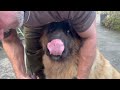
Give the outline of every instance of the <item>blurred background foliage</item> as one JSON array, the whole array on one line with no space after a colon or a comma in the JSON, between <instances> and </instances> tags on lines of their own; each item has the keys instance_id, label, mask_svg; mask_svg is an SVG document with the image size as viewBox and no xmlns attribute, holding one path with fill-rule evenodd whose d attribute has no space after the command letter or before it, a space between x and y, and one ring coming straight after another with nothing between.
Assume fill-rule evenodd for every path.
<instances>
[{"instance_id":1,"label":"blurred background foliage","mask_svg":"<svg viewBox=\"0 0 120 90\"><path fill-rule=\"evenodd\" d=\"M116 30L120 31L120 11L103 11L99 12L100 14L100 16L101 24L107 28L111 30Z\"/></svg>"}]
</instances>

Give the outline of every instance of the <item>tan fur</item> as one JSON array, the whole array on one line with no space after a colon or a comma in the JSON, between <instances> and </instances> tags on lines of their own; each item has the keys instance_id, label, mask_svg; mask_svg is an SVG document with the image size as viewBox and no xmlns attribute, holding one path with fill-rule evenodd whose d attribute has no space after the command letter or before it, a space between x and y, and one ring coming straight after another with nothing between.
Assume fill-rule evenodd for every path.
<instances>
[{"instance_id":1,"label":"tan fur","mask_svg":"<svg viewBox=\"0 0 120 90\"><path fill-rule=\"evenodd\" d=\"M120 79L120 74L110 63L99 51L98 49L97 51L97 55L94 63L91 70L89 77L91 79Z\"/></svg>"},{"instance_id":2,"label":"tan fur","mask_svg":"<svg viewBox=\"0 0 120 90\"><path fill-rule=\"evenodd\" d=\"M69 60L64 61L64 64L63 62L59 63L61 62L57 62L50 60L48 56L46 55L44 55L43 58L43 63L45 67L45 71L44 72L46 76L47 79L71 79L77 75L77 69L78 63L77 65L78 60L78 56L77 55L73 56L70 57ZM105 59L103 55L98 51L100 50L97 50L96 58L92 67L89 77L89 79L119 79L120 77L120 73L110 64L108 60Z\"/></svg>"},{"instance_id":3,"label":"tan fur","mask_svg":"<svg viewBox=\"0 0 120 90\"><path fill-rule=\"evenodd\" d=\"M47 79L72 79L72 78L77 76L77 71L78 65L79 55L78 53L80 49L81 45L81 43L79 39L73 39L70 44L71 45L69 46L73 48L72 55L71 55L65 58L67 59L61 62L58 62L53 60L49 60L51 59L46 55L46 52L43 56L43 63L45 68L44 71L45 74ZM96 57L94 61L93 65L90 72L89 79L120 79L120 74L110 63L99 51L97 48L96 53ZM45 32L39 41L43 44L42 45L44 51L46 50L46 46L48 42L48 37L47 39Z\"/></svg>"}]
</instances>

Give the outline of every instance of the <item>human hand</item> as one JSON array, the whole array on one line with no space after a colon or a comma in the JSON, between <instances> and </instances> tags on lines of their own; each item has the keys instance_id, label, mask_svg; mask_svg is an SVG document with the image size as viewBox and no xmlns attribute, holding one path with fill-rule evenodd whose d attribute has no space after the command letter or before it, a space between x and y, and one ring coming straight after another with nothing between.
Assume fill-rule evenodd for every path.
<instances>
[{"instance_id":1,"label":"human hand","mask_svg":"<svg viewBox=\"0 0 120 90\"><path fill-rule=\"evenodd\" d=\"M20 75L15 78L20 79L31 79L33 78L29 77L29 75Z\"/></svg>"},{"instance_id":2,"label":"human hand","mask_svg":"<svg viewBox=\"0 0 120 90\"><path fill-rule=\"evenodd\" d=\"M21 75L17 76L17 79L41 79L33 73L33 75Z\"/></svg>"}]
</instances>

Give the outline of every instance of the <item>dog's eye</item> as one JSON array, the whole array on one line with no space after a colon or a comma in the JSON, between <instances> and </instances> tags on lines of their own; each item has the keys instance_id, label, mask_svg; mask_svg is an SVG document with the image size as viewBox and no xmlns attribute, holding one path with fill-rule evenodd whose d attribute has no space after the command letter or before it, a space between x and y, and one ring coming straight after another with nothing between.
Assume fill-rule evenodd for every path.
<instances>
[{"instance_id":1,"label":"dog's eye","mask_svg":"<svg viewBox=\"0 0 120 90\"><path fill-rule=\"evenodd\" d=\"M49 30L48 28L48 33L51 33L55 31L55 28L50 28Z\"/></svg>"},{"instance_id":2,"label":"dog's eye","mask_svg":"<svg viewBox=\"0 0 120 90\"><path fill-rule=\"evenodd\" d=\"M67 33L70 33L69 29L68 31L67 29Z\"/></svg>"},{"instance_id":3,"label":"dog's eye","mask_svg":"<svg viewBox=\"0 0 120 90\"><path fill-rule=\"evenodd\" d=\"M55 31L52 29L47 30L50 32Z\"/></svg>"}]
</instances>

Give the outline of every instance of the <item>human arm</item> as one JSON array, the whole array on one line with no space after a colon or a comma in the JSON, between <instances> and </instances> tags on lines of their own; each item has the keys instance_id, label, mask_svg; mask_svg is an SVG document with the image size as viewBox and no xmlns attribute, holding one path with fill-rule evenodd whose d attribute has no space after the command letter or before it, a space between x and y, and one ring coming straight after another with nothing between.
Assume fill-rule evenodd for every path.
<instances>
[{"instance_id":1,"label":"human arm","mask_svg":"<svg viewBox=\"0 0 120 90\"><path fill-rule=\"evenodd\" d=\"M94 21L90 27L84 32L80 33L77 33L84 39L84 43L80 50L79 54L80 58L79 57L78 71L77 78L80 79L87 79L89 77L90 71L94 61L96 54L96 21Z\"/></svg>"},{"instance_id":2,"label":"human arm","mask_svg":"<svg viewBox=\"0 0 120 90\"><path fill-rule=\"evenodd\" d=\"M2 40L3 47L12 65L17 79L26 79L24 78L28 79L27 78L29 79L29 76L28 78L25 67L24 58L24 48L20 40L17 36L16 30L11 30L11 34L7 37Z\"/></svg>"},{"instance_id":3,"label":"human arm","mask_svg":"<svg viewBox=\"0 0 120 90\"><path fill-rule=\"evenodd\" d=\"M19 18L23 17L23 13L18 11L0 11L0 40L2 41L3 47L5 51L8 56L9 59L12 64L14 70L17 78L25 78L27 77L25 69L24 58L24 49L22 44L20 40L17 36L17 33L15 29L20 25L22 20ZM11 31L9 35L5 36L4 34L7 30L7 33L11 28Z\"/></svg>"}]
</instances>

